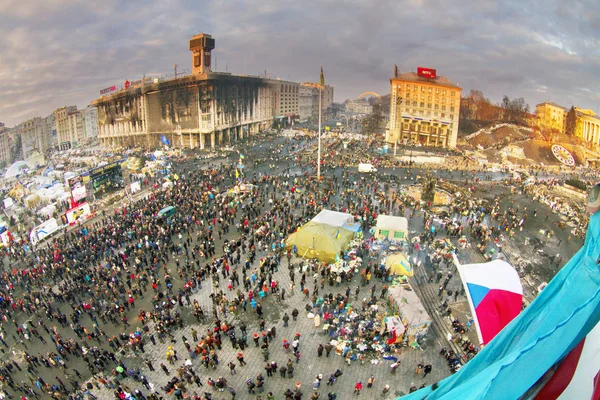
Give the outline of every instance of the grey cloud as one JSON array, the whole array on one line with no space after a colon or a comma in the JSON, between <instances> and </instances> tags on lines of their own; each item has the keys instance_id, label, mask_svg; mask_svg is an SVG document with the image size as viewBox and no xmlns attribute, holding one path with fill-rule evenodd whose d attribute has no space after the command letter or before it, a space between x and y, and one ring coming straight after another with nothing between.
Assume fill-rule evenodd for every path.
<instances>
[{"instance_id":1,"label":"grey cloud","mask_svg":"<svg viewBox=\"0 0 600 400\"><path fill-rule=\"evenodd\" d=\"M276 0L232 1L156 0L142 1L108 0L93 2L62 0L40 0L34 1L4 0L0 5L0 120L11 125L32 114L46 115L56 107L67 104L87 105L103 87L130 79L138 79L144 74L169 73L176 63L180 69L190 69L190 55L186 43L192 35L202 31L213 34L218 43L214 53L219 69L236 73L263 74L266 69L269 75L297 81L317 81L319 74L319 64L323 64L326 81L335 86L336 100L340 101L370 90L387 94L394 63L403 71L415 70L419 65L437 68L439 73L460 84L465 92L472 88L480 89L495 102L505 94L525 98L531 105L549 98L564 105L574 104L597 110L600 103L597 73L600 63L598 40L600 6L592 1L519 1L381 0L376 2L323 0Z\"/></svg>"}]
</instances>

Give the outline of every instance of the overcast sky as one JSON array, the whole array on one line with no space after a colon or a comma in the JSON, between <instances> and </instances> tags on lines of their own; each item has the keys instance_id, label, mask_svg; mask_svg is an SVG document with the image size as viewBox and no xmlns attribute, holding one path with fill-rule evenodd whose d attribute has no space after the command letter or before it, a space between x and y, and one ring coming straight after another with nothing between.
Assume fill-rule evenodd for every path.
<instances>
[{"instance_id":1,"label":"overcast sky","mask_svg":"<svg viewBox=\"0 0 600 400\"><path fill-rule=\"evenodd\" d=\"M387 94L395 63L402 72L416 70L417 66L430 67L462 86L463 94L474 88L482 90L492 101L499 102L502 96L524 97L533 109L537 103L550 99L564 106L574 105L600 111L600 1L523 1L365 0L323 1L301 0L210 1L196 0L112 0L90 1L64 0L0 0L0 120L10 127L30 117L46 115L59 106L74 104L83 109L103 88L147 76L172 73L174 64L189 70L192 63L187 41L197 32L211 33L216 40L213 69L235 73L264 74L300 82L319 80L319 64L323 64L326 82L335 86L335 101L354 98L367 90Z\"/></svg>"}]
</instances>

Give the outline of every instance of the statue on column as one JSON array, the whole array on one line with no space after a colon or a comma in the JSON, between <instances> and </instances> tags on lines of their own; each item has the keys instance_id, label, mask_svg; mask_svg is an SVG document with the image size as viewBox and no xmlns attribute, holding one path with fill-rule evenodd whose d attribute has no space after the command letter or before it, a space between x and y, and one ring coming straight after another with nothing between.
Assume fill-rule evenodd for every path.
<instances>
[{"instance_id":1,"label":"statue on column","mask_svg":"<svg viewBox=\"0 0 600 400\"><path fill-rule=\"evenodd\" d=\"M425 176L423 182L422 191L422 195L421 197L423 201L433 204L434 200L436 185L436 180L434 176L433 178L428 170Z\"/></svg>"}]
</instances>

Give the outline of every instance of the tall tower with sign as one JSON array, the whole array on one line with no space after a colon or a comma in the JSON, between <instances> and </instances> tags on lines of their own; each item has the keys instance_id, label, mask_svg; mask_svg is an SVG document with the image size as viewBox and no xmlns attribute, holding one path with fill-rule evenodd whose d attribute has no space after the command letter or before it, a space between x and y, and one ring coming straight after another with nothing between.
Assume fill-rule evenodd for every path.
<instances>
[{"instance_id":1,"label":"tall tower with sign","mask_svg":"<svg viewBox=\"0 0 600 400\"><path fill-rule=\"evenodd\" d=\"M201 33L192 37L189 44L189 47L192 52L192 72L194 75L211 72L211 52L215 47L215 39L208 34Z\"/></svg>"}]
</instances>

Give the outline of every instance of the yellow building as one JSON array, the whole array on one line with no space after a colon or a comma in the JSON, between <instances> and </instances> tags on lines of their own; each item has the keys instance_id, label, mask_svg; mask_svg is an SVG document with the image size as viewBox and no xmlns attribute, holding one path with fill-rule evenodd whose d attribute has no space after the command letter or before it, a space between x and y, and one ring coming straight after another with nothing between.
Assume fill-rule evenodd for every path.
<instances>
[{"instance_id":1,"label":"yellow building","mask_svg":"<svg viewBox=\"0 0 600 400\"><path fill-rule=\"evenodd\" d=\"M410 72L398 75L391 79L390 117L386 132L386 141L390 143L394 142L420 144L427 146L433 146L455 148L457 142L461 93L461 88L443 76L436 76L435 70L423 69L419 68L419 73Z\"/></svg>"},{"instance_id":2,"label":"yellow building","mask_svg":"<svg viewBox=\"0 0 600 400\"><path fill-rule=\"evenodd\" d=\"M564 133L566 129L566 118L568 109L550 101L536 105L536 123L537 127L544 131L552 131L560 133Z\"/></svg>"},{"instance_id":3,"label":"yellow building","mask_svg":"<svg viewBox=\"0 0 600 400\"><path fill-rule=\"evenodd\" d=\"M567 120L570 118L574 119L574 123L572 125L572 132L567 132L569 133L597 149L600 144L600 117L595 114L592 110L575 108L571 111L570 111L565 119ZM572 112L575 115L571 115Z\"/></svg>"}]
</instances>

